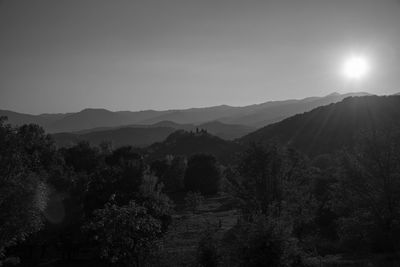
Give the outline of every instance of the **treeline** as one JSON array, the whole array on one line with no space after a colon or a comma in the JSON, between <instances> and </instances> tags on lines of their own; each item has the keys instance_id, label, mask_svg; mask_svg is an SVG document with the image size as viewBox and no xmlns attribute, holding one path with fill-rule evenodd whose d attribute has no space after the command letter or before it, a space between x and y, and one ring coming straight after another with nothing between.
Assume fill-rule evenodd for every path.
<instances>
[{"instance_id":1,"label":"treeline","mask_svg":"<svg viewBox=\"0 0 400 267\"><path fill-rule=\"evenodd\" d=\"M19 127L11 127L3 117L0 121L0 263L7 265L19 264L33 266L48 258L60 258L64 261L68 261L81 255L83 251L87 251L85 258L95 265L110 263L125 266L142 266L146 264L157 264L157 254L160 240L170 225L173 203L165 193L183 192L190 190L212 195L218 191L220 172L216 159L209 155L198 154L188 159L181 157L167 157L166 159L149 162L132 147L122 147L114 150L106 143L94 148L86 142L81 142L68 148L57 149L52 139L38 125L26 125Z\"/></svg>"},{"instance_id":2,"label":"treeline","mask_svg":"<svg viewBox=\"0 0 400 267\"><path fill-rule=\"evenodd\" d=\"M352 148L344 149L334 154L320 155L311 160L293 149L272 145L268 146L253 145L244 153L234 166L225 171L225 189L232 197L241 212L241 218L235 227L226 234L219 246L215 247L215 239L207 237L199 247L200 251L213 251L213 253L200 253L200 261L213 264L204 264L208 266L283 266L321 266L321 256L336 254L346 255L354 259L358 257L370 257L377 254L385 255L392 260L396 260L400 247L400 135L398 131L382 133L373 132L359 135L359 142Z\"/></svg>"},{"instance_id":3,"label":"treeline","mask_svg":"<svg viewBox=\"0 0 400 267\"><path fill-rule=\"evenodd\" d=\"M95 262L107 261L112 263L129 264L133 262L138 265L146 261L151 252L155 250L157 240L166 230L169 224L172 205L167 196L161 192L161 187L157 182L155 177L148 173L142 157L128 148L123 148L112 151L105 147L100 148L91 147L86 143L80 143L70 148L57 150L51 138L37 125L27 125L15 128L0 121L0 156L1 160L0 171L0 251L3 264L19 263L28 266L33 266L49 256L69 260L82 249L90 249L90 258Z\"/></svg>"},{"instance_id":4,"label":"treeline","mask_svg":"<svg viewBox=\"0 0 400 267\"><path fill-rule=\"evenodd\" d=\"M147 161L145 154L131 147L112 148L105 143L96 148L82 142L68 148L57 149L52 139L37 125L11 126L2 118L0 124L0 260L3 265L20 264L31 267L47 259L58 259L65 262L77 258L86 259L85 266L174 266L173 262L163 262L159 254L162 250L162 239L171 223L174 205L170 198L176 193L188 192L186 202L194 211L204 196L222 193L230 197L232 206L240 212L238 223L221 238L212 228L207 231L198 246L197 265L204 266L312 266L316 257L332 254L362 254L385 253L394 254L399 251L400 233L400 136L398 132L386 133L370 133L360 136L358 144L335 154L321 155L311 159L292 149L275 145L251 145L234 163L221 166L213 155L196 154L188 158L169 156L162 159Z\"/></svg>"}]
</instances>

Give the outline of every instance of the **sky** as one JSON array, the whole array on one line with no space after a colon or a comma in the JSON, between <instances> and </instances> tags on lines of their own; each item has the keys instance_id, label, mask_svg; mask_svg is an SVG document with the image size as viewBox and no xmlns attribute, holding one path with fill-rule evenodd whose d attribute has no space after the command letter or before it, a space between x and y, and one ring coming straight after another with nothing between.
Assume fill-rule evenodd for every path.
<instances>
[{"instance_id":1,"label":"sky","mask_svg":"<svg viewBox=\"0 0 400 267\"><path fill-rule=\"evenodd\" d=\"M277 0L273 1L233 0L64 0L0 0L0 108L35 114L43 113L76 112L85 108L103 108L114 110L174 109L211 106L223 104L241 106L275 100L321 96L334 92L366 91L375 94L388 94L400 92L400 0ZM353 55L361 55L369 63L369 72L361 79L350 79L343 74L343 64Z\"/></svg>"}]
</instances>

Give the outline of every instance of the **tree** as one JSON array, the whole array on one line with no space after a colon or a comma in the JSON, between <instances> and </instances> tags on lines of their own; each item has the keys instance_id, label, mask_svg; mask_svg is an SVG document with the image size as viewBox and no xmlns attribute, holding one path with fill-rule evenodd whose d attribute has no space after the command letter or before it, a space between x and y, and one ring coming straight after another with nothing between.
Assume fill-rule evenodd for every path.
<instances>
[{"instance_id":1,"label":"tree","mask_svg":"<svg viewBox=\"0 0 400 267\"><path fill-rule=\"evenodd\" d=\"M301 249L298 245L299 241L305 241L307 237L314 232L314 220L317 204L312 193L311 170L306 159L301 155L292 149L280 148L273 145L265 147L260 145L253 145L247 151L243 153L236 167L226 172L227 186L228 191L236 202L242 212L242 220L238 222L233 234L234 239L229 242L235 244L231 250L233 257L240 255L238 259L243 266L298 266L301 262Z\"/></svg>"},{"instance_id":2,"label":"tree","mask_svg":"<svg viewBox=\"0 0 400 267\"><path fill-rule=\"evenodd\" d=\"M128 205L120 206L113 204L111 199L111 202L107 203L104 208L96 210L93 218L86 227L87 230L92 232L96 241L98 242L101 257L112 263L120 263L126 266L142 266L147 261L150 254L155 247L155 243L161 231L161 223L148 213L147 209L134 201L130 201Z\"/></svg>"},{"instance_id":3,"label":"tree","mask_svg":"<svg viewBox=\"0 0 400 267\"><path fill-rule=\"evenodd\" d=\"M45 163L50 165L51 158L50 156L53 152L53 144L44 133L41 129L35 126L25 126L18 128L14 128L5 123L5 119L0 117L0 228L0 259L4 256L4 252L6 248L25 240L29 235L40 230L42 226L42 216L47 204L47 185L46 180L47 176Z\"/></svg>"},{"instance_id":4,"label":"tree","mask_svg":"<svg viewBox=\"0 0 400 267\"><path fill-rule=\"evenodd\" d=\"M155 176L157 176L161 182L162 181L165 186L165 182L167 182L165 178L165 175L169 167L169 165L166 159L161 160L157 159L159 160L153 160L155 161L151 162L150 167L151 172L153 172Z\"/></svg>"},{"instance_id":5,"label":"tree","mask_svg":"<svg viewBox=\"0 0 400 267\"><path fill-rule=\"evenodd\" d=\"M159 178L159 182L163 183L165 187L164 188L165 192L179 192L183 190L183 183L185 172L186 167L186 163L184 158L180 156L176 156L169 160L168 159L162 160L156 160L152 162L151 167L151 171Z\"/></svg>"},{"instance_id":6,"label":"tree","mask_svg":"<svg viewBox=\"0 0 400 267\"><path fill-rule=\"evenodd\" d=\"M172 220L171 215L173 206L172 202L167 195L163 193L163 184L158 182L156 176L146 173L144 176L142 184L140 187L140 190L136 197L136 201L138 202L147 209L149 214L160 221L162 226L162 233L164 233L167 229Z\"/></svg>"},{"instance_id":7,"label":"tree","mask_svg":"<svg viewBox=\"0 0 400 267\"><path fill-rule=\"evenodd\" d=\"M237 202L245 217L251 220L251 216L257 216L261 214L269 216L271 212L277 213L273 216L281 216L290 211L290 217L300 226L300 224L307 224L312 221L315 207L315 200L312 194L311 181L311 170L305 158L295 151L290 149L280 149L275 146L266 147L259 145L254 145L243 153L235 169L227 171L228 191Z\"/></svg>"},{"instance_id":8,"label":"tree","mask_svg":"<svg viewBox=\"0 0 400 267\"><path fill-rule=\"evenodd\" d=\"M215 194L219 191L220 172L218 167L217 162L214 156L205 154L197 154L190 157L185 174L184 181L185 185L185 189L189 191L197 191L205 195L210 195Z\"/></svg>"},{"instance_id":9,"label":"tree","mask_svg":"<svg viewBox=\"0 0 400 267\"><path fill-rule=\"evenodd\" d=\"M79 172L91 173L95 171L99 167L99 163L101 163L100 158L100 154L97 148L91 147L89 143L85 141L82 141L72 147L62 150L66 163L74 169L74 171Z\"/></svg>"},{"instance_id":10,"label":"tree","mask_svg":"<svg viewBox=\"0 0 400 267\"><path fill-rule=\"evenodd\" d=\"M133 147L129 146L124 146L126 147L121 147L113 151L113 152L110 156L106 157L105 161L108 165L116 169L119 173L119 177L115 184L116 190L121 194L125 195L125 200L128 200L133 197L130 195L134 192L138 192L139 188L142 183L143 175L146 168L142 155L138 154Z\"/></svg>"},{"instance_id":11,"label":"tree","mask_svg":"<svg viewBox=\"0 0 400 267\"><path fill-rule=\"evenodd\" d=\"M128 202L136 197L140 189L140 185L142 184L145 170L145 165L141 156L134 151L132 147L121 147L103 158L96 154L97 162L97 167L86 174L87 176L86 191L84 195L84 204L86 213L89 217L93 210L103 207L110 197L115 193L115 200L118 205L126 205ZM93 151L93 149L84 149L82 157L86 158L87 151ZM79 159L79 153L75 156Z\"/></svg>"},{"instance_id":12,"label":"tree","mask_svg":"<svg viewBox=\"0 0 400 267\"><path fill-rule=\"evenodd\" d=\"M285 169L283 159L278 148L274 146L266 148L262 146L258 146L254 145L242 154L235 169L231 171L227 178L229 184L228 189L239 205L243 213L246 217L259 214L267 214L270 205L275 201L281 202L283 195L283 180L285 173Z\"/></svg>"},{"instance_id":13,"label":"tree","mask_svg":"<svg viewBox=\"0 0 400 267\"><path fill-rule=\"evenodd\" d=\"M24 240L31 234L37 232L42 228L43 222L42 214L46 208L47 200L47 186L39 177L32 173L21 172L21 173L11 175L4 180L4 177L0 177L0 181L1 185L0 190L0 259L5 248L15 245Z\"/></svg>"},{"instance_id":14,"label":"tree","mask_svg":"<svg viewBox=\"0 0 400 267\"><path fill-rule=\"evenodd\" d=\"M363 136L354 150L343 151L340 155L341 166L338 172L338 180L332 192L332 208L340 217L338 221L339 225L339 233L342 243L352 250L356 247L370 251L397 251L399 245L400 233L400 141L398 132L388 132L384 133L372 132Z\"/></svg>"}]
</instances>

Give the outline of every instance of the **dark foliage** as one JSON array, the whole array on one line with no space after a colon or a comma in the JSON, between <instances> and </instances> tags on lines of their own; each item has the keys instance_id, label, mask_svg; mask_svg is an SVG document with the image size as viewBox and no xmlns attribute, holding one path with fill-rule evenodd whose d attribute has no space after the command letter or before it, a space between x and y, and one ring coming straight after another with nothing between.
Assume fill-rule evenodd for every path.
<instances>
[{"instance_id":1,"label":"dark foliage","mask_svg":"<svg viewBox=\"0 0 400 267\"><path fill-rule=\"evenodd\" d=\"M264 266L269 267L292 266L302 266L302 256L301 251L298 245L298 240L292 236L291 229L289 225L283 221L267 219L260 217L252 222L246 222L235 227L227 244L230 249L230 266Z\"/></svg>"},{"instance_id":2,"label":"dark foliage","mask_svg":"<svg viewBox=\"0 0 400 267\"><path fill-rule=\"evenodd\" d=\"M176 192L180 192L184 190L184 178L186 167L186 158L179 156L173 157L167 157L163 160L156 160L152 162L150 166L150 170L159 178L159 182L163 183L165 192L171 193Z\"/></svg>"},{"instance_id":3,"label":"dark foliage","mask_svg":"<svg viewBox=\"0 0 400 267\"><path fill-rule=\"evenodd\" d=\"M61 259L69 260L83 248L91 249L92 257L96 255L92 241L82 231L83 225L91 224L91 232L99 236L115 238L119 235L132 240L138 237L131 232L123 232L123 225L130 223L136 225L146 225L150 231L140 230L140 240L156 240L166 231L170 222L172 205L167 196L163 194L161 184L157 183L157 178L146 174L146 166L141 156L130 147L121 148L113 151L103 145L101 150L83 142L69 148L57 150L50 136L46 135L42 129L35 125L26 125L16 128L10 127L1 119L0 126L0 264L5 256L15 255L21 257L21 264L31 266L41 261L48 251L59 251ZM149 252L140 242L136 245L144 248L133 251L135 259L144 259ZM121 228L97 228L93 225L102 225L106 220L109 225L121 224ZM112 243L112 250L124 251L127 244ZM121 255L117 254L106 259L113 261L116 256L118 263ZM100 251L104 251L104 245L99 245ZM111 197L114 203L108 203ZM12 257L4 260L9 262Z\"/></svg>"},{"instance_id":4,"label":"dark foliage","mask_svg":"<svg viewBox=\"0 0 400 267\"><path fill-rule=\"evenodd\" d=\"M126 266L142 266L146 261L148 256L154 248L154 243L161 232L161 225L159 221L149 214L146 208L137 204L132 200L128 205L120 206L111 203L107 203L104 208L96 210L93 217L86 226L87 230L93 232L95 241L97 241L99 247L100 257L112 263L120 263Z\"/></svg>"},{"instance_id":5,"label":"dark foliage","mask_svg":"<svg viewBox=\"0 0 400 267\"><path fill-rule=\"evenodd\" d=\"M185 188L188 191L197 191L205 195L210 195L215 194L219 191L220 171L216 159L211 155L202 154L198 154L189 158L184 180Z\"/></svg>"},{"instance_id":6,"label":"dark foliage","mask_svg":"<svg viewBox=\"0 0 400 267\"><path fill-rule=\"evenodd\" d=\"M47 200L49 193L49 186L47 182L50 171L57 162L57 153L54 145L49 137L44 132L41 128L34 125L26 125L18 128L14 128L6 124L4 118L0 118L0 264L6 248L15 245L24 240L31 234L38 232L43 225L43 214L47 205Z\"/></svg>"},{"instance_id":7,"label":"dark foliage","mask_svg":"<svg viewBox=\"0 0 400 267\"><path fill-rule=\"evenodd\" d=\"M383 133L373 132L360 138L360 142L353 151L345 151L340 156L340 171L338 175L338 181L333 189L332 202L334 211L338 214L339 235L344 246L353 251L356 249L377 252L398 251L400 243L400 163L400 136L398 132L389 132Z\"/></svg>"},{"instance_id":8,"label":"dark foliage","mask_svg":"<svg viewBox=\"0 0 400 267\"><path fill-rule=\"evenodd\" d=\"M213 154L217 158L219 162L226 164L232 161L237 153L243 150L242 146L235 142L221 139L206 132L188 132L181 130L182 131L177 131L168 136L168 137L165 141L151 145L148 149L150 159L157 159L164 158L168 155L181 156L189 157L197 153Z\"/></svg>"},{"instance_id":9,"label":"dark foliage","mask_svg":"<svg viewBox=\"0 0 400 267\"><path fill-rule=\"evenodd\" d=\"M235 230L234 238L231 257L240 261L240 266L300 266L302 252L307 250L308 244L308 237L314 234L315 223L314 219L317 203L311 189L312 173L307 160L293 150L280 149L275 146L266 147L254 145L243 154L235 170L227 172L227 179L229 183L228 190L237 203L242 213L242 222L239 222ZM303 246L297 246L300 241Z\"/></svg>"},{"instance_id":10,"label":"dark foliage","mask_svg":"<svg viewBox=\"0 0 400 267\"><path fill-rule=\"evenodd\" d=\"M72 167L75 172L80 172L91 173L95 171L101 161L100 162L99 156L99 152L97 148L93 147L92 148L88 142L80 142L74 146L67 149L61 149L64 156L66 164Z\"/></svg>"}]
</instances>

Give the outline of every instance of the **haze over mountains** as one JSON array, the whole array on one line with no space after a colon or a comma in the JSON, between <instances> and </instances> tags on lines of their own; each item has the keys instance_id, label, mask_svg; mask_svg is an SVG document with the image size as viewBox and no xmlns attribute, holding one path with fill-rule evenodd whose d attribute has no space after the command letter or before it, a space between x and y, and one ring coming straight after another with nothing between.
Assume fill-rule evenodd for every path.
<instances>
[{"instance_id":1,"label":"haze over mountains","mask_svg":"<svg viewBox=\"0 0 400 267\"><path fill-rule=\"evenodd\" d=\"M53 137L60 146L67 146L82 140L87 140L96 146L104 141L112 141L115 147L126 145L131 145L139 147L147 147L153 156L164 156L169 153L188 154L198 152L218 153L218 158L222 160L235 151L252 142L276 142L296 148L311 156L332 152L345 146L352 147L358 135L366 130L374 130L399 128L400 122L400 95L384 96L374 96L361 93L340 95L335 93L324 97L313 97L300 100L295 100L268 102L263 104L244 107L233 107L223 106L199 109L193 109L173 111L112 112L105 110L88 109L77 113L65 114L47 114L35 116L2 111L0 115L10 115L10 122L14 124L33 123L66 129L80 130L75 132L53 133ZM256 121L264 121L267 125L258 129L251 124ZM142 124L125 125L128 121L139 120ZM198 121L220 118L203 123L194 124ZM243 122L243 124L230 124L225 121L234 122ZM176 134L176 130L185 130L180 134ZM89 126L98 128L81 129ZM231 116L220 117L223 113ZM275 122L279 118L285 118L279 122ZM176 121L168 121L163 119L173 119Z\"/></svg>"},{"instance_id":2,"label":"haze over mountains","mask_svg":"<svg viewBox=\"0 0 400 267\"><path fill-rule=\"evenodd\" d=\"M322 97L310 97L298 100L273 101L242 107L234 107L225 105L202 108L195 108L180 110L174 110L158 111L150 110L133 112L129 111L112 112L105 109L85 109L79 112L62 114L45 114L37 115L23 114L4 110L0 110L0 116L7 116L10 123L16 125L31 123L39 124L48 132L52 134L58 145L67 146L86 139L96 146L104 141L111 141L115 147L129 145L143 147L165 140L169 135L177 130L195 131L199 129L204 129L209 133L225 140L232 140L246 135L261 127L274 123L296 114L312 110L317 107L340 101L347 97L369 95L366 93L361 92L357 93L340 94L335 93Z\"/></svg>"},{"instance_id":3,"label":"haze over mountains","mask_svg":"<svg viewBox=\"0 0 400 267\"><path fill-rule=\"evenodd\" d=\"M115 127L126 126L134 124L143 125L149 125L165 121L169 121L180 124L193 124L197 125L213 121L217 121L228 124L242 125L253 128L258 128L281 120L290 116L310 110L316 107L340 101L349 96L354 96L367 95L367 93L354 93L342 94L334 93L323 97L310 97L299 100L271 101L260 104L238 107L234 107L225 105L202 108L195 108L179 110L153 111L155 110L138 111L134 112L128 111L120 111L114 112L103 109L85 109L79 112L62 114L47 114L35 115L25 114L4 110L0 110L0 116L7 116L11 124L18 125L29 123L35 123L41 125L48 133L70 132L86 130L102 127Z\"/></svg>"},{"instance_id":4,"label":"haze over mountains","mask_svg":"<svg viewBox=\"0 0 400 267\"><path fill-rule=\"evenodd\" d=\"M215 156L220 163L226 164L235 160L237 153L242 152L246 147L235 141L224 140L216 136L210 134L204 131L192 132L182 131L177 131L168 136L163 142L157 142L146 148L146 152L150 160L161 159L165 158L166 155L182 156L188 157L194 154L200 153L211 154Z\"/></svg>"},{"instance_id":5,"label":"haze over mountains","mask_svg":"<svg viewBox=\"0 0 400 267\"><path fill-rule=\"evenodd\" d=\"M150 159L161 159L168 155L179 155L188 157L197 153L206 153L215 155L220 162L229 164L234 162L236 155L244 150L250 143L274 143L294 148L306 154L312 158L322 154L333 153L344 148L352 149L363 134L370 134L372 130L378 134L394 133L400 130L400 96L394 95L392 96L368 96L347 98L340 102L319 107L311 111L296 115L279 122L271 124L234 141L224 140L203 131L195 132L177 131L168 136L164 141L155 143L144 149Z\"/></svg>"},{"instance_id":6,"label":"haze over mountains","mask_svg":"<svg viewBox=\"0 0 400 267\"><path fill-rule=\"evenodd\" d=\"M168 121L164 121L150 125L136 125L117 127L106 127L70 133L58 133L52 134L57 144L61 146L67 146L85 140L89 141L94 145L98 145L104 141L112 141L113 146L117 147L125 145L129 145L141 147L165 140L170 134L178 130L194 131L202 129L211 134L226 140L231 140L238 138L255 130L255 128L241 125L226 124L216 121L214 121L198 125L188 124L179 124Z\"/></svg>"},{"instance_id":7,"label":"haze over mountains","mask_svg":"<svg viewBox=\"0 0 400 267\"><path fill-rule=\"evenodd\" d=\"M333 153L344 148L352 149L364 134L374 132L378 134L390 134L400 130L400 94L391 96L368 96L347 98L340 102L327 105L316 108L311 111L296 115L279 122L271 124L234 141L224 140L206 133L191 133L182 131L171 134L165 141L151 145L146 149L151 159L162 158L168 155L180 155L189 156L196 153L209 153L215 155L221 163L231 163L237 153L242 152L250 143L275 143L297 149L312 158L322 154Z\"/></svg>"}]
</instances>

